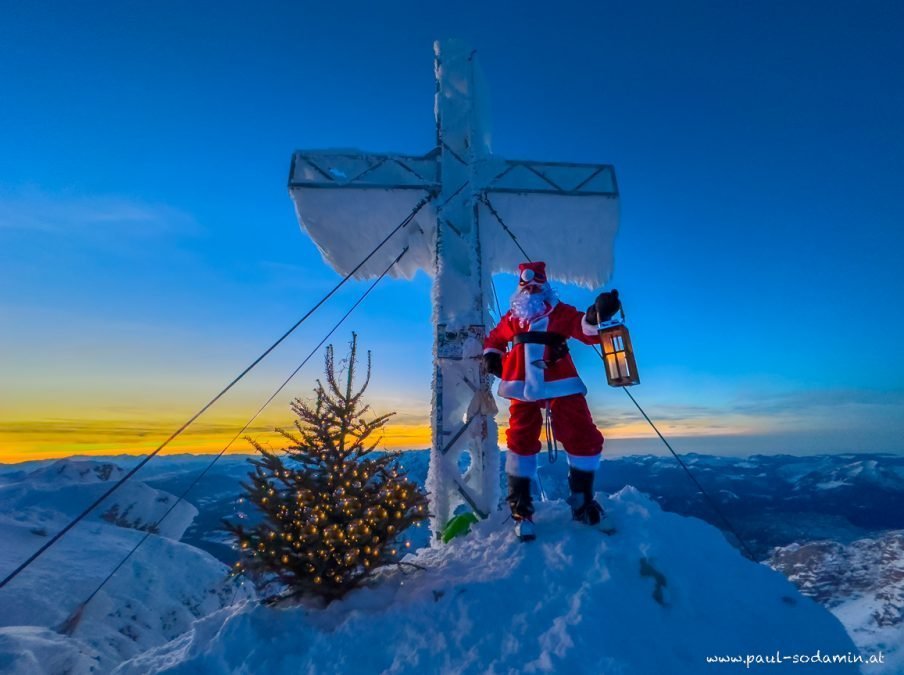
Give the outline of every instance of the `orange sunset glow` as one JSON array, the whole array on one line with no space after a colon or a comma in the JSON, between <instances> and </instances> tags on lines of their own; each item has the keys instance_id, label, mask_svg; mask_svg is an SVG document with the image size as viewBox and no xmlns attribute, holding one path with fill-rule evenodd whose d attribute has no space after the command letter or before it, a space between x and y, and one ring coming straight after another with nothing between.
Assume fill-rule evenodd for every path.
<instances>
[{"instance_id":1,"label":"orange sunset glow","mask_svg":"<svg viewBox=\"0 0 904 675\"><path fill-rule=\"evenodd\" d=\"M7 463L81 455L142 455L152 451L172 433L185 420L148 421L130 420L57 418L31 421L0 422L0 462ZM225 447L248 420L219 418L212 422L198 422L169 444L162 454L216 454ZM274 430L278 427L291 428L292 415L271 413L264 422L256 422L231 444L228 453L243 454L253 452L253 447L245 437L249 436L265 447L277 449L287 446L285 438ZM425 449L431 446L431 430L425 418L423 423L388 424L378 448L391 450ZM609 441L651 437L651 432L643 420L600 426ZM677 437L727 433L723 427L708 428L697 421L685 420L663 424L661 430ZM735 428L731 433L741 434L757 431L753 425ZM499 422L499 445L505 447L505 423Z\"/></svg>"}]
</instances>

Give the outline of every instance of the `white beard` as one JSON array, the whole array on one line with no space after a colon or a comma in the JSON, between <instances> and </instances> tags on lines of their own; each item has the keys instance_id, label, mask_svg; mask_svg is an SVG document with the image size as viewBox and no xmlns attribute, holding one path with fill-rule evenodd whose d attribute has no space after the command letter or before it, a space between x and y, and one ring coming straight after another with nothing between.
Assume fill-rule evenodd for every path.
<instances>
[{"instance_id":1,"label":"white beard","mask_svg":"<svg viewBox=\"0 0 904 675\"><path fill-rule=\"evenodd\" d=\"M510 303L511 311L512 315L523 322L528 321L544 313L556 300L556 295L547 282L539 293L530 293L523 289L519 289L512 295Z\"/></svg>"}]
</instances>

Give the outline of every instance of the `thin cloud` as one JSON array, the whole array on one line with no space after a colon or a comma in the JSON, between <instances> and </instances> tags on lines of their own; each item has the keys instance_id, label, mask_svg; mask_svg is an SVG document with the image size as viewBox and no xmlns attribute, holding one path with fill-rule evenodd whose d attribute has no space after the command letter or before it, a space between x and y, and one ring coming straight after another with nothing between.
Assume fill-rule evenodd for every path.
<instances>
[{"instance_id":1,"label":"thin cloud","mask_svg":"<svg viewBox=\"0 0 904 675\"><path fill-rule=\"evenodd\" d=\"M730 406L733 412L748 414L798 414L805 411L820 411L852 406L881 407L904 407L904 391L895 390L885 391L858 389L837 389L796 392L778 395L765 395Z\"/></svg>"},{"instance_id":2,"label":"thin cloud","mask_svg":"<svg viewBox=\"0 0 904 675\"><path fill-rule=\"evenodd\" d=\"M197 236L203 229L190 214L165 204L151 203L120 196L110 195L79 196L73 195L56 195L35 191L28 191L23 193L0 193L0 231L18 231L67 237L90 238L122 237L139 238L170 236Z\"/></svg>"}]
</instances>

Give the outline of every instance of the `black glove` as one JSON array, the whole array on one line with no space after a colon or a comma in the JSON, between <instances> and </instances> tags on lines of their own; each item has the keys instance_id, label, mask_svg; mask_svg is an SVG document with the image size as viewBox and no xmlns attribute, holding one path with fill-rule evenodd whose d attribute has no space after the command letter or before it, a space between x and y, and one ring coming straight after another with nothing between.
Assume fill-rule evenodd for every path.
<instances>
[{"instance_id":1,"label":"black glove","mask_svg":"<svg viewBox=\"0 0 904 675\"><path fill-rule=\"evenodd\" d=\"M612 318L621 308L618 291L614 289L610 292L602 292L596 299L594 304L588 308L585 315L587 322L593 325L597 325Z\"/></svg>"},{"instance_id":2,"label":"black glove","mask_svg":"<svg viewBox=\"0 0 904 675\"><path fill-rule=\"evenodd\" d=\"M496 352L486 352L483 356L485 366L488 373L501 379L502 373L502 355Z\"/></svg>"}]
</instances>

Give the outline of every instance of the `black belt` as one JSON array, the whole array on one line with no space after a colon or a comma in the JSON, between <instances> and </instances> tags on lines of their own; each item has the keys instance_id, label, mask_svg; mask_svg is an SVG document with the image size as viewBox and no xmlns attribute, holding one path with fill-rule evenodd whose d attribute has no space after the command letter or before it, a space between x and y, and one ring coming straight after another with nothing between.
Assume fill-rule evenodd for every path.
<instances>
[{"instance_id":1,"label":"black belt","mask_svg":"<svg viewBox=\"0 0 904 675\"><path fill-rule=\"evenodd\" d=\"M551 347L550 355L551 359L539 360L534 363L542 368L548 367L568 354L567 337L559 333L544 331L527 331L514 336L512 341L513 345L524 344L542 344Z\"/></svg>"},{"instance_id":2,"label":"black belt","mask_svg":"<svg viewBox=\"0 0 904 675\"><path fill-rule=\"evenodd\" d=\"M514 335L513 342L515 345L524 343L541 344L552 346L565 344L567 339L564 335L558 333L545 331L528 331Z\"/></svg>"}]
</instances>

